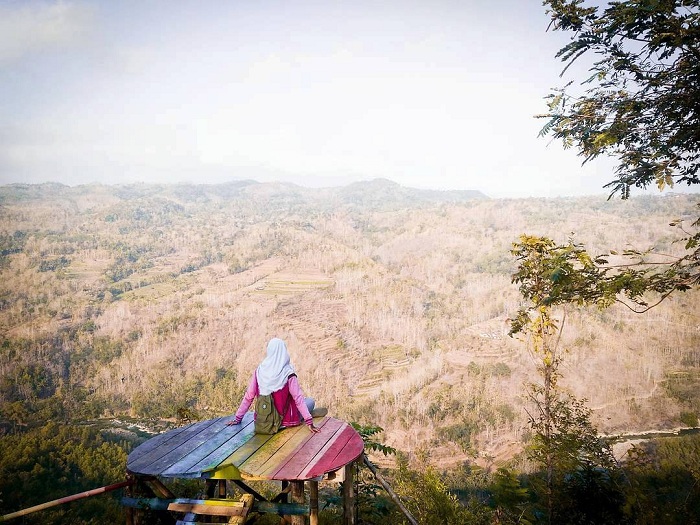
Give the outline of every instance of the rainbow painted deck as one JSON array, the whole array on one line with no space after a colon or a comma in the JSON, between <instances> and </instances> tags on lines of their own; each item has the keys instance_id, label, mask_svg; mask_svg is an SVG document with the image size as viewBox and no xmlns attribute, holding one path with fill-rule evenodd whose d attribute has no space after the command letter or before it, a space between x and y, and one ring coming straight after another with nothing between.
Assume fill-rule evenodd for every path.
<instances>
[{"instance_id":1,"label":"rainbow painted deck","mask_svg":"<svg viewBox=\"0 0 700 525\"><path fill-rule=\"evenodd\" d=\"M248 413L239 426L226 426L232 417L221 418L194 423L154 437L132 451L127 460L127 470L135 474L179 478L250 479L281 480L307 480L317 478L339 469L361 456L363 449L363 440L349 424L333 418L317 418L314 423L322 430L314 435L305 425L286 429L272 436L254 434L252 413Z\"/></svg>"}]
</instances>

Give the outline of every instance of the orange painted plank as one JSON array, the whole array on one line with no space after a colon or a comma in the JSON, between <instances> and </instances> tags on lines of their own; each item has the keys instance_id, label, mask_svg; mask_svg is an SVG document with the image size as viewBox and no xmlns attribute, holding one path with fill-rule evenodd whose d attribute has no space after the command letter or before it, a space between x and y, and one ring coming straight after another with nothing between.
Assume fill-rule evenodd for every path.
<instances>
[{"instance_id":1,"label":"orange painted plank","mask_svg":"<svg viewBox=\"0 0 700 525\"><path fill-rule=\"evenodd\" d=\"M304 462L306 465L305 457L311 458L318 453L335 431L334 428L342 423L337 420L333 420L323 419L317 426L321 432L313 433L308 430L298 432L296 436L282 447L275 455L276 461L269 461L260 472L260 476L269 479L296 479L295 477L285 478L280 478L276 477L275 473L285 466L294 463ZM300 472L302 468L296 469Z\"/></svg>"},{"instance_id":2,"label":"orange painted plank","mask_svg":"<svg viewBox=\"0 0 700 525\"><path fill-rule=\"evenodd\" d=\"M265 473L270 479L283 480L290 480L301 479L298 476L307 466L311 460L327 447L328 442L332 440L337 433L342 431L344 423L336 419L327 419L318 425L321 431L311 436L309 440L287 457L285 461L281 463L277 469L273 471L269 471Z\"/></svg>"}]
</instances>

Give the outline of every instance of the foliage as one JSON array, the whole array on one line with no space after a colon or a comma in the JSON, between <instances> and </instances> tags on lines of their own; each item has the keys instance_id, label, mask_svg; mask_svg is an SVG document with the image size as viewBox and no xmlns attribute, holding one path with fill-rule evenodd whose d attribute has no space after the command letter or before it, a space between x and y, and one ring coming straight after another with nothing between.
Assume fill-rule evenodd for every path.
<instances>
[{"instance_id":1,"label":"foliage","mask_svg":"<svg viewBox=\"0 0 700 525\"><path fill-rule=\"evenodd\" d=\"M439 525L488 524L492 523L492 511L479 500L471 499L463 504L444 482L444 476L433 467L423 464L418 471L409 468L405 457L400 455L397 467L393 479L392 486L404 505L420 524L431 525ZM391 523L403 523L401 514L395 514Z\"/></svg>"},{"instance_id":2,"label":"foliage","mask_svg":"<svg viewBox=\"0 0 700 525\"><path fill-rule=\"evenodd\" d=\"M575 145L587 160L605 153L618 157L617 179L610 183L613 193L618 192L627 198L631 186L645 187L652 182L662 189L677 182L699 184L698 163L700 156L700 115L697 111L697 102L700 98L700 3L696 0L670 1L630 0L611 3L605 8L596 6L586 7L582 0L546 0L554 30L573 32L572 40L556 54L569 66L586 53L596 54L597 59L590 68L591 76L582 84L587 87L581 95L571 95L564 89L550 96L548 123L544 131L564 140L565 145Z\"/></svg>"},{"instance_id":3,"label":"foliage","mask_svg":"<svg viewBox=\"0 0 700 525\"><path fill-rule=\"evenodd\" d=\"M690 523L697 523L700 518L700 438L697 434L651 441L638 445L630 451L628 460L625 466L630 482L626 487L626 513L633 518L635 523L642 525L661 523L672 525L682 525Z\"/></svg>"},{"instance_id":4,"label":"foliage","mask_svg":"<svg viewBox=\"0 0 700 525\"><path fill-rule=\"evenodd\" d=\"M51 500L124 480L127 453L130 445L123 443L112 443L104 439L97 430L87 427L73 427L49 423L44 426L25 433L0 437L0 514L12 512ZM116 493L62 506L55 509L27 516L24 522L42 524L123 522L124 518Z\"/></svg>"},{"instance_id":5,"label":"foliage","mask_svg":"<svg viewBox=\"0 0 700 525\"><path fill-rule=\"evenodd\" d=\"M355 429L362 438L364 443L365 450L369 452L380 452L385 456L396 453L397 450L376 440L374 436L383 433L383 428L374 425L364 426L352 421L351 426Z\"/></svg>"},{"instance_id":6,"label":"foliage","mask_svg":"<svg viewBox=\"0 0 700 525\"><path fill-rule=\"evenodd\" d=\"M597 58L590 68L590 76L582 83L583 93L571 93L571 83L549 95L549 113L540 117L548 119L541 132L562 140L565 146L575 146L586 161L604 154L617 158L616 178L608 184L612 195L618 193L626 200L632 186L644 188L653 183L661 190L677 183L700 184L700 112L697 107L700 96L700 2L696 0L629 0L609 3L605 8L596 5L586 6L584 0L545 0L553 29L572 33L571 41L556 54L569 66L585 54L594 54ZM684 238L688 252L663 271L640 276L650 278L650 289L657 289L663 281L668 291L700 285L700 231L686 231ZM630 278L641 277L631 270ZM699 220L691 225L698 229Z\"/></svg>"},{"instance_id":7,"label":"foliage","mask_svg":"<svg viewBox=\"0 0 700 525\"><path fill-rule=\"evenodd\" d=\"M521 481L512 470L503 467L499 467L493 476L492 484L490 488L492 493L493 505L499 523L526 525L533 523L534 518L530 510L530 495L528 489L522 485Z\"/></svg>"}]
</instances>

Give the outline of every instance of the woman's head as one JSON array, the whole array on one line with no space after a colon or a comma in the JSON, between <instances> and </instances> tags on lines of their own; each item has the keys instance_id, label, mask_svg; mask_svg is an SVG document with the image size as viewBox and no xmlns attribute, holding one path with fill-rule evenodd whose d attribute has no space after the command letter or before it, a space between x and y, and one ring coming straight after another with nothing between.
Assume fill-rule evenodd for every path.
<instances>
[{"instance_id":1,"label":"woman's head","mask_svg":"<svg viewBox=\"0 0 700 525\"><path fill-rule=\"evenodd\" d=\"M275 360L282 359L286 356L286 361L289 362L289 356L286 344L282 339L278 338L272 338L267 345L267 358L275 358Z\"/></svg>"},{"instance_id":2,"label":"woman's head","mask_svg":"<svg viewBox=\"0 0 700 525\"><path fill-rule=\"evenodd\" d=\"M262 395L268 394L278 390L285 384L289 375L293 374L294 370L290 362L290 357L285 343L282 339L274 338L268 342L267 349L267 354L257 369L257 378L259 390Z\"/></svg>"}]
</instances>

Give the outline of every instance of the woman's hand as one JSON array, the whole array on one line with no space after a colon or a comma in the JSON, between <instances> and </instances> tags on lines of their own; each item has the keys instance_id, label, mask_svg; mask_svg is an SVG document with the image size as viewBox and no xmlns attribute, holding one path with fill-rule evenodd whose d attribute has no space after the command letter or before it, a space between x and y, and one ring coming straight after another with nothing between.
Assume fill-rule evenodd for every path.
<instances>
[{"instance_id":1,"label":"woman's hand","mask_svg":"<svg viewBox=\"0 0 700 525\"><path fill-rule=\"evenodd\" d=\"M241 423L241 419L237 418L234 418L234 419L226 423L227 426L239 425Z\"/></svg>"},{"instance_id":2,"label":"woman's hand","mask_svg":"<svg viewBox=\"0 0 700 525\"><path fill-rule=\"evenodd\" d=\"M307 425L309 429L312 433L319 433L320 431L321 430L317 427L313 425L313 423L309 425Z\"/></svg>"}]
</instances>

